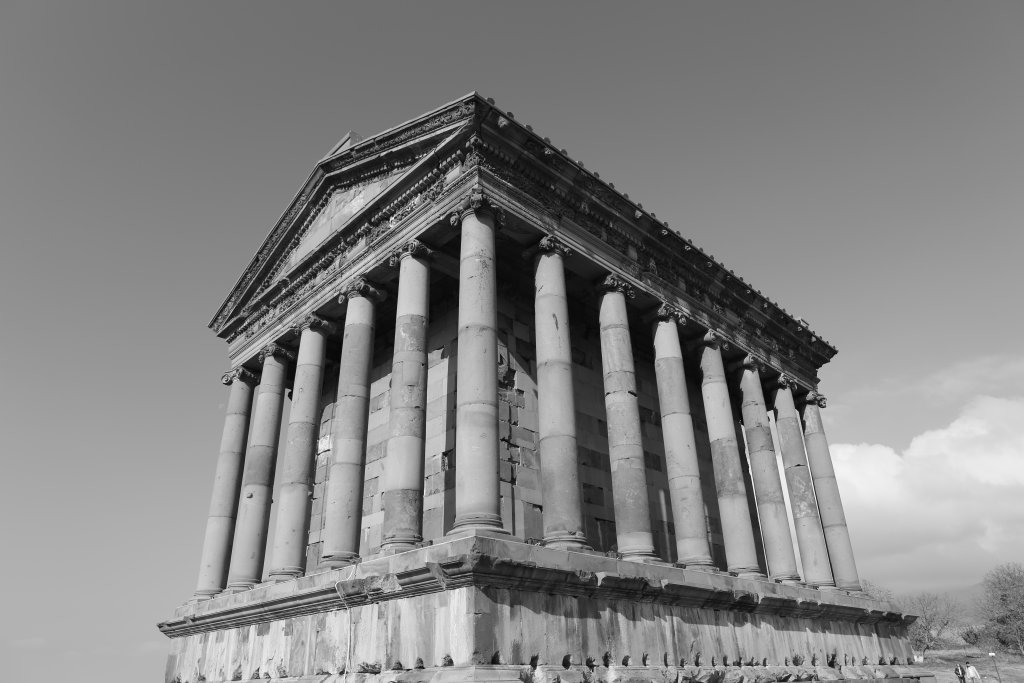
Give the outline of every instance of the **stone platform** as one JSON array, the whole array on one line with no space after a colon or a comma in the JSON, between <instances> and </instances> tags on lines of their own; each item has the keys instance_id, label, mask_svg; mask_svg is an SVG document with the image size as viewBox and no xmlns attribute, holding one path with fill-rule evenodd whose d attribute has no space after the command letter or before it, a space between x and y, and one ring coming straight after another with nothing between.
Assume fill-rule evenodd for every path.
<instances>
[{"instance_id":1,"label":"stone platform","mask_svg":"<svg viewBox=\"0 0 1024 683\"><path fill-rule=\"evenodd\" d=\"M877 678L935 680L909 663L912 659L905 628L912 621L889 604L844 591L829 591L651 563L630 562L598 554L554 550L509 539L472 534L403 553L373 558L358 564L183 605L159 629L174 640L165 678L168 683L196 683L263 678L310 681L380 682L521 681L528 683L619 683L631 682L835 680Z\"/></svg>"}]
</instances>

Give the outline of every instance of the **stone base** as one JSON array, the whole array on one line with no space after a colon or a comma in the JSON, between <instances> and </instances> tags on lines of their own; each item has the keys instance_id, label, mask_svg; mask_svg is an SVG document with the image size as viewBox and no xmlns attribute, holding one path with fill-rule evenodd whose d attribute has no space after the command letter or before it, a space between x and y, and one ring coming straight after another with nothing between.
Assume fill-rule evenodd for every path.
<instances>
[{"instance_id":1,"label":"stone base","mask_svg":"<svg viewBox=\"0 0 1024 683\"><path fill-rule=\"evenodd\" d=\"M843 591L820 592L811 588L529 545L512 539L472 534L399 554L365 559L363 563L182 605L159 629L174 640L166 674L167 683L207 683L258 678L356 683L480 681L522 681L526 683L681 683L692 680L725 683L783 680L846 680L883 677L928 680L930 675L906 664L913 659L905 628L911 622L890 605Z\"/></svg>"}]
</instances>

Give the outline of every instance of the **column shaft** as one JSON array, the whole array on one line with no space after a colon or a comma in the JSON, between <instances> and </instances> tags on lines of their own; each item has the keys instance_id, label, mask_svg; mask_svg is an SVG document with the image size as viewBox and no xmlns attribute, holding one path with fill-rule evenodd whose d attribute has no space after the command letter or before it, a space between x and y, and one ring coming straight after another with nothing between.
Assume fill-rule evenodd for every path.
<instances>
[{"instance_id":1,"label":"column shaft","mask_svg":"<svg viewBox=\"0 0 1024 683\"><path fill-rule=\"evenodd\" d=\"M655 370L656 374L671 505L675 530L678 563L689 567L708 568L713 566L707 534L704 506L694 432L676 318L670 314L657 321L654 328Z\"/></svg>"},{"instance_id":2,"label":"column shaft","mask_svg":"<svg viewBox=\"0 0 1024 683\"><path fill-rule=\"evenodd\" d=\"M497 317L494 218L485 208L482 196L475 193L461 213L461 246L459 282L456 432L456 496L453 532L466 528L488 529L494 532L503 532L500 509L497 394Z\"/></svg>"},{"instance_id":3,"label":"column shaft","mask_svg":"<svg viewBox=\"0 0 1024 683\"><path fill-rule=\"evenodd\" d=\"M752 358L744 363L740 384L742 398L741 409L754 491L767 564L770 578L786 581L798 581L800 577L798 572L792 537L790 531L783 490L758 368Z\"/></svg>"},{"instance_id":4,"label":"column shaft","mask_svg":"<svg viewBox=\"0 0 1024 683\"><path fill-rule=\"evenodd\" d=\"M535 335L537 355L537 372L540 464L543 507L544 545L557 548L588 548L583 523L576 432L569 317L563 259L566 249L551 237L544 237L535 265Z\"/></svg>"},{"instance_id":5,"label":"column shaft","mask_svg":"<svg viewBox=\"0 0 1024 683\"><path fill-rule=\"evenodd\" d=\"M231 591L245 590L260 582L263 570L276 464L284 397L284 386L287 370L286 363L290 356L289 352L273 344L262 351L263 365L261 378L257 393L250 442L246 453L238 517L236 522L227 589Z\"/></svg>"},{"instance_id":6,"label":"column shaft","mask_svg":"<svg viewBox=\"0 0 1024 683\"><path fill-rule=\"evenodd\" d=\"M382 476L384 513L382 550L394 552L416 547L422 543L427 372L427 337L429 306L429 266L425 258L419 258L407 251L401 256L397 303L393 362L390 389L389 439L386 445L386 466Z\"/></svg>"},{"instance_id":7,"label":"column shaft","mask_svg":"<svg viewBox=\"0 0 1024 683\"><path fill-rule=\"evenodd\" d=\"M834 583L828 557L825 541L805 452L799 419L788 380L780 379L774 401L777 429L794 524L804 575L804 580L807 584L818 587L834 587Z\"/></svg>"},{"instance_id":8,"label":"column shaft","mask_svg":"<svg viewBox=\"0 0 1024 683\"><path fill-rule=\"evenodd\" d=\"M375 306L374 296L365 282L358 281L344 294L348 299L344 327L337 396L332 425L332 449L325 494L323 540L321 566L336 568L359 560L367 430L370 392L369 381L373 351Z\"/></svg>"},{"instance_id":9,"label":"column shaft","mask_svg":"<svg viewBox=\"0 0 1024 683\"><path fill-rule=\"evenodd\" d=\"M300 337L282 473L269 573L270 578L281 580L301 576L304 572L309 531L313 477L319 431L321 399L327 337L331 329L327 321L311 315L300 326Z\"/></svg>"},{"instance_id":10,"label":"column shaft","mask_svg":"<svg viewBox=\"0 0 1024 683\"><path fill-rule=\"evenodd\" d=\"M838 486L827 441L822 424L819 406L824 403L825 398L811 392L803 411L805 445L821 520L835 583L838 588L846 590L862 590Z\"/></svg>"},{"instance_id":11,"label":"column shaft","mask_svg":"<svg viewBox=\"0 0 1024 683\"><path fill-rule=\"evenodd\" d=\"M255 376L247 370L240 368L223 376L222 381L231 386L222 436L201 559L199 576L195 597L201 599L212 597L225 589L239 498L245 449L249 426Z\"/></svg>"},{"instance_id":12,"label":"column shaft","mask_svg":"<svg viewBox=\"0 0 1024 683\"><path fill-rule=\"evenodd\" d=\"M599 319L609 450L618 552L626 559L655 558L652 532L635 376L635 369L630 337L625 294L626 289L617 278L609 278L605 285L610 288L603 294L600 305Z\"/></svg>"},{"instance_id":13,"label":"column shaft","mask_svg":"<svg viewBox=\"0 0 1024 683\"><path fill-rule=\"evenodd\" d=\"M726 558L729 571L744 576L763 576L759 567L748 505L743 472L721 353L713 333L709 333L701 354L702 390L712 456Z\"/></svg>"}]
</instances>

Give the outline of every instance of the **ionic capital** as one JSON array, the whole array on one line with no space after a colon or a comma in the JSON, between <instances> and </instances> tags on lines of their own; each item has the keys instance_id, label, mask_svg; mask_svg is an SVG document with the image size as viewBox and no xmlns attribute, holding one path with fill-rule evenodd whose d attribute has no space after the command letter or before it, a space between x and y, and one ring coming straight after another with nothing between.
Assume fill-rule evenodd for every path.
<instances>
[{"instance_id":1,"label":"ionic capital","mask_svg":"<svg viewBox=\"0 0 1024 683\"><path fill-rule=\"evenodd\" d=\"M679 307L666 303L662 303L656 310L653 317L658 321L673 321L680 325L685 325L687 321L684 310Z\"/></svg>"},{"instance_id":2,"label":"ionic capital","mask_svg":"<svg viewBox=\"0 0 1024 683\"><path fill-rule=\"evenodd\" d=\"M826 397L815 390L811 390L804 398L804 402L808 405L812 403L823 409L826 408L827 402Z\"/></svg>"},{"instance_id":3,"label":"ionic capital","mask_svg":"<svg viewBox=\"0 0 1024 683\"><path fill-rule=\"evenodd\" d=\"M339 297L339 303L344 303L349 299L357 297L361 297L366 298L374 303L378 303L386 297L385 292L366 279L361 277L357 277L343 288Z\"/></svg>"},{"instance_id":4,"label":"ionic capital","mask_svg":"<svg viewBox=\"0 0 1024 683\"><path fill-rule=\"evenodd\" d=\"M721 350L729 350L729 344L725 338L719 333L713 330L709 330L700 340L700 346Z\"/></svg>"},{"instance_id":5,"label":"ionic capital","mask_svg":"<svg viewBox=\"0 0 1024 683\"><path fill-rule=\"evenodd\" d=\"M547 235L539 241L536 248L539 253L552 253L560 255L564 258L569 256L574 252L559 239L552 235Z\"/></svg>"},{"instance_id":6,"label":"ionic capital","mask_svg":"<svg viewBox=\"0 0 1024 683\"><path fill-rule=\"evenodd\" d=\"M258 378L256 374L249 370L243 367L238 367L222 375L221 380L223 384L230 385L236 381L240 381L250 385L254 385L258 383Z\"/></svg>"},{"instance_id":7,"label":"ionic capital","mask_svg":"<svg viewBox=\"0 0 1024 683\"><path fill-rule=\"evenodd\" d=\"M406 257L413 257L421 259L428 259L432 256L434 252L420 241L414 239L393 251L389 258L389 266L393 267L399 264L402 259Z\"/></svg>"},{"instance_id":8,"label":"ionic capital","mask_svg":"<svg viewBox=\"0 0 1024 683\"><path fill-rule=\"evenodd\" d=\"M260 361L263 362L269 357L278 357L285 360L294 361L295 355L292 351L282 346L275 343L271 343L266 346L260 351L259 356Z\"/></svg>"},{"instance_id":9,"label":"ionic capital","mask_svg":"<svg viewBox=\"0 0 1024 683\"><path fill-rule=\"evenodd\" d=\"M635 298L636 292L635 287L623 278L617 275L608 275L599 285L599 289L605 292L611 292L613 291L621 293L627 298Z\"/></svg>"},{"instance_id":10,"label":"ionic capital","mask_svg":"<svg viewBox=\"0 0 1024 683\"><path fill-rule=\"evenodd\" d=\"M795 388L797 384L793 377L785 373L781 373L777 376L769 381L769 386L780 389L787 389L791 390Z\"/></svg>"},{"instance_id":11,"label":"ionic capital","mask_svg":"<svg viewBox=\"0 0 1024 683\"><path fill-rule=\"evenodd\" d=\"M309 314L300 321L295 327L295 331L300 334L304 331L308 329L322 332L326 335L332 335L336 330L336 326L331 322L315 314Z\"/></svg>"},{"instance_id":12,"label":"ionic capital","mask_svg":"<svg viewBox=\"0 0 1024 683\"><path fill-rule=\"evenodd\" d=\"M459 207L451 214L450 222L454 227L459 227L461 223L468 215L478 213L484 213L496 218L498 211L491 201L485 194L483 188L478 185L473 187L462 201Z\"/></svg>"},{"instance_id":13,"label":"ionic capital","mask_svg":"<svg viewBox=\"0 0 1024 683\"><path fill-rule=\"evenodd\" d=\"M748 353L741 361L741 365L744 370L750 370L759 374L765 370L765 364L760 359Z\"/></svg>"}]
</instances>

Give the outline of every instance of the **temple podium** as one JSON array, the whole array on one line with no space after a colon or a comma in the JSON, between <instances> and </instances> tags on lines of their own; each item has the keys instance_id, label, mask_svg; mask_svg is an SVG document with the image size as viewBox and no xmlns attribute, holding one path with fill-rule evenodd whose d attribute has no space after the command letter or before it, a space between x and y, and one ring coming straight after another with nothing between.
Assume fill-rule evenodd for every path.
<instances>
[{"instance_id":1,"label":"temple podium","mask_svg":"<svg viewBox=\"0 0 1024 683\"><path fill-rule=\"evenodd\" d=\"M725 682L885 678L933 681L914 662L905 630L914 617L863 594L820 413L817 370L835 354L835 349L775 303L494 103L474 93L366 140L350 133L316 166L216 314L210 328L229 343L228 405L195 595L158 628L172 639L166 683L269 679L321 681Z\"/></svg>"}]
</instances>

